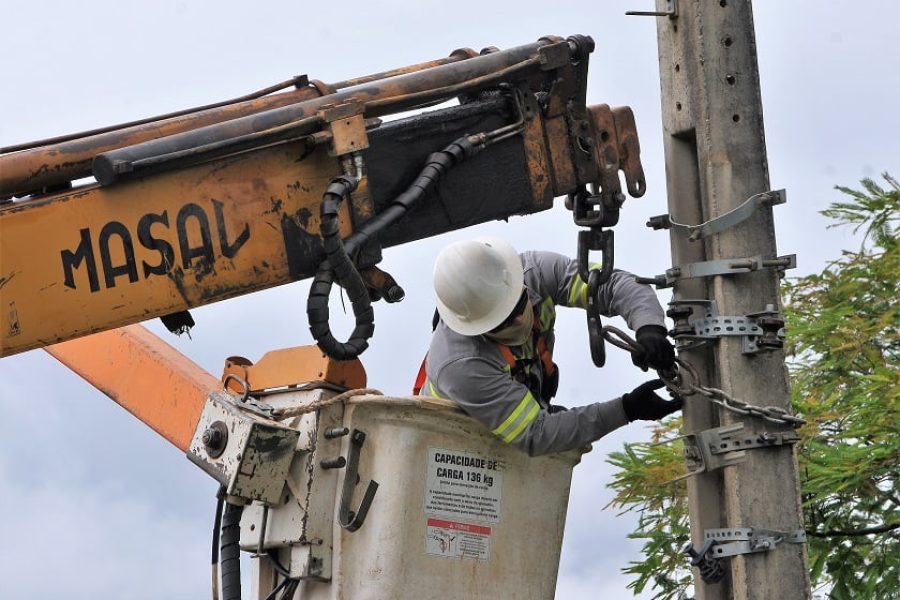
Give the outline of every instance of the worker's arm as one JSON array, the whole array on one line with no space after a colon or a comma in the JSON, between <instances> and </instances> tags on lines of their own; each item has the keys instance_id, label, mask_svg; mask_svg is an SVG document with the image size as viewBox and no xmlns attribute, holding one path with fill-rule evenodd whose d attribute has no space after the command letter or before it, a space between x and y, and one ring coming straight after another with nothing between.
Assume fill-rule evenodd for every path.
<instances>
[{"instance_id":1,"label":"worker's arm","mask_svg":"<svg viewBox=\"0 0 900 600\"><path fill-rule=\"evenodd\" d=\"M565 451L586 446L628 422L621 398L596 403L552 414L542 409L527 387L510 378L498 356L498 360L480 356L460 358L442 365L436 373L428 375L432 386L430 393L453 399L470 415L481 422L505 442L513 445L533 456Z\"/></svg>"},{"instance_id":2,"label":"worker's arm","mask_svg":"<svg viewBox=\"0 0 900 600\"><path fill-rule=\"evenodd\" d=\"M664 326L664 312L654 291L650 286L637 283L633 274L620 270L614 270L609 280L600 287L597 298L601 314L608 316L621 316L632 330L636 331L646 325ZM553 296L554 304L582 308L587 308L588 285L578 276L577 261L560 254L549 252L527 252L523 254L526 266L532 265L541 281L542 292Z\"/></svg>"}]
</instances>

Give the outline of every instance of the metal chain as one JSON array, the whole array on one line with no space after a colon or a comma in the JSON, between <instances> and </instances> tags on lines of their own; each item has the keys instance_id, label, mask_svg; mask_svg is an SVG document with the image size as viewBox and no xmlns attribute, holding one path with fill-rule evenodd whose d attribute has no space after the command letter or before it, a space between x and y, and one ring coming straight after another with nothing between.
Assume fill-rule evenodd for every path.
<instances>
[{"instance_id":1,"label":"metal chain","mask_svg":"<svg viewBox=\"0 0 900 600\"><path fill-rule=\"evenodd\" d=\"M678 358L675 359L676 368L668 372L658 372L661 379L669 390L683 397L698 395L712 403L737 414L763 419L767 421L796 428L806 423L804 419L790 414L784 409L774 406L756 406L738 399L720 389L701 385L699 375L691 364ZM642 346L624 332L614 326L604 326L602 330L604 339L613 345L635 354L643 352Z\"/></svg>"}]
</instances>

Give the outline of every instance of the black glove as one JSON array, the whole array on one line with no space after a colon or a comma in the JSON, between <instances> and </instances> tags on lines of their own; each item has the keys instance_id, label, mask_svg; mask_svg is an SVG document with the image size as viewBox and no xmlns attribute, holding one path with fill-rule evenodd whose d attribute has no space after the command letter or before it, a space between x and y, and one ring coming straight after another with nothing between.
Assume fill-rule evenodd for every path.
<instances>
[{"instance_id":1,"label":"black glove","mask_svg":"<svg viewBox=\"0 0 900 600\"><path fill-rule=\"evenodd\" d=\"M629 422L637 420L657 420L679 410L683 407L683 399L679 396L670 392L674 399L668 401L657 395L654 391L662 388L666 385L659 379L655 379L641 385L622 397L624 410Z\"/></svg>"},{"instance_id":2,"label":"black glove","mask_svg":"<svg viewBox=\"0 0 900 600\"><path fill-rule=\"evenodd\" d=\"M633 364L644 371L648 371L648 366L659 370L671 370L675 363L675 353L674 348L667 338L667 333L664 327L656 325L646 325L637 329L636 340L644 352L632 354Z\"/></svg>"}]
</instances>

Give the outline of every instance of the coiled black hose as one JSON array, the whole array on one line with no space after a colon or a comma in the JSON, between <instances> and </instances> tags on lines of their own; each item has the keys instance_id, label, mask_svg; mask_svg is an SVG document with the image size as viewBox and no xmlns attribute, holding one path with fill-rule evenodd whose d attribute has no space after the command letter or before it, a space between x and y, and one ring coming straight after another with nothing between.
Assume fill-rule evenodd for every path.
<instances>
[{"instance_id":1,"label":"coiled black hose","mask_svg":"<svg viewBox=\"0 0 900 600\"><path fill-rule=\"evenodd\" d=\"M374 333L374 312L364 283L350 257L366 242L397 221L435 185L450 169L478 153L484 145L474 143L470 137L461 137L441 151L430 155L423 169L411 185L393 201L389 207L374 217L344 242L340 239L337 215L342 199L354 190L359 181L350 176L339 176L332 180L325 192L321 208L321 231L326 257L315 276L310 292L307 308L310 330L318 345L327 356L339 360L349 360L358 357L368 346L368 341ZM329 322L328 298L335 276L348 293L356 320L356 325L348 341L344 343L337 341L331 333Z\"/></svg>"},{"instance_id":2,"label":"coiled black hose","mask_svg":"<svg viewBox=\"0 0 900 600\"><path fill-rule=\"evenodd\" d=\"M374 315L369 296L364 283L348 254L340 235L337 215L343 198L355 189L358 183L356 178L347 175L334 178L326 189L321 207L321 217L320 232L322 236L326 259L319 267L312 284L307 305L307 313L312 335L324 353L337 360L348 360L358 357L368 346L368 340L374 332ZM328 299L335 276L347 291L356 319L356 325L347 342L340 342L330 333Z\"/></svg>"},{"instance_id":3,"label":"coiled black hose","mask_svg":"<svg viewBox=\"0 0 900 600\"><path fill-rule=\"evenodd\" d=\"M244 506L226 502L221 525L221 540L220 565L222 585L222 600L241 600L240 551L239 545L240 537L240 521Z\"/></svg>"}]
</instances>

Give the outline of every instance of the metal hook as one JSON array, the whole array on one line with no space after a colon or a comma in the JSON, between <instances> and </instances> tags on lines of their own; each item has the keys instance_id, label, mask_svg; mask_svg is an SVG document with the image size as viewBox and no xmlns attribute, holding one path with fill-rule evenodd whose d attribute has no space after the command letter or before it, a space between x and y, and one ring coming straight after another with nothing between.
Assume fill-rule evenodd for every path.
<instances>
[{"instance_id":1,"label":"metal hook","mask_svg":"<svg viewBox=\"0 0 900 600\"><path fill-rule=\"evenodd\" d=\"M350 438L350 443L339 512L339 525L351 532L355 531L362 527L369 509L373 500L379 484L374 479L369 482L358 508L354 511L350 509L350 503L352 499L354 487L357 485L359 456L367 434L359 430L354 429Z\"/></svg>"}]
</instances>

